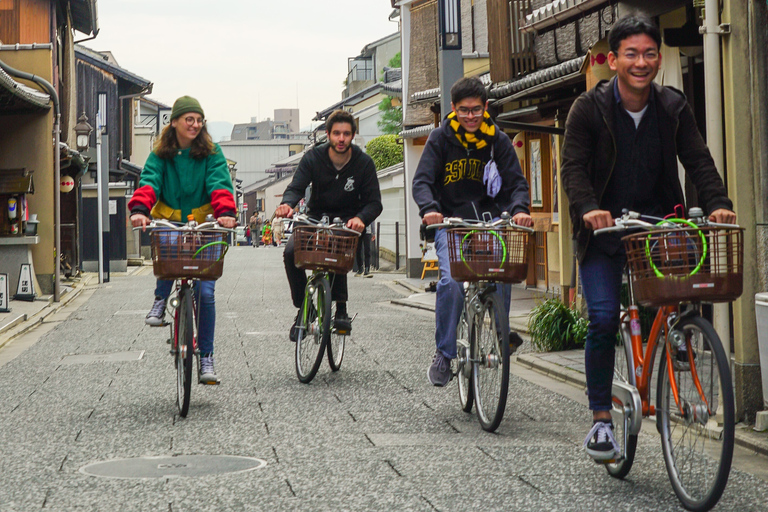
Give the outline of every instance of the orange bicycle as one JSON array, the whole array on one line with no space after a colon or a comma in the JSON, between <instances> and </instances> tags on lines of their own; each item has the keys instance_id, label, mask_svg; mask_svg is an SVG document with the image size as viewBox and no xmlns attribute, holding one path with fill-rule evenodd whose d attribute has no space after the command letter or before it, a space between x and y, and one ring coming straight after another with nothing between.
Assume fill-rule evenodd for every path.
<instances>
[{"instance_id":1,"label":"orange bicycle","mask_svg":"<svg viewBox=\"0 0 768 512\"><path fill-rule=\"evenodd\" d=\"M622 313L612 388L613 406L612 414L621 455L605 465L612 477L624 478L632 467L643 417L655 415L657 429L661 436L663 456L672 487L685 508L695 511L710 510L721 497L729 476L734 444L734 398L728 357L714 328L701 314L701 302L723 302L735 300L743 290L743 229L737 226L709 223L700 208L691 208L688 219L653 219L657 224L641 220L642 216L634 212L625 212L612 227L596 230L595 234L639 228L643 231L623 237L627 258L629 305ZM644 351L638 305L658 308ZM661 349L659 360L655 405L651 405L651 380L657 348Z\"/></svg>"}]
</instances>

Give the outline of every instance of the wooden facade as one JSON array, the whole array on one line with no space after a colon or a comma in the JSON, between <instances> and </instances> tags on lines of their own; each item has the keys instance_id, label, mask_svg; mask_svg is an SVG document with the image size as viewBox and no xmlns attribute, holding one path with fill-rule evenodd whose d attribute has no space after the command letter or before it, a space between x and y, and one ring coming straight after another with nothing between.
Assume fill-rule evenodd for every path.
<instances>
[{"instance_id":1,"label":"wooden facade","mask_svg":"<svg viewBox=\"0 0 768 512\"><path fill-rule=\"evenodd\" d=\"M531 0L487 0L488 29L488 47L490 55L490 63L491 81L496 82L502 82L511 80L525 73L536 70L536 60L533 45L533 36L519 32L518 28L520 21L525 19L525 15L531 12Z\"/></svg>"},{"instance_id":2,"label":"wooden facade","mask_svg":"<svg viewBox=\"0 0 768 512\"><path fill-rule=\"evenodd\" d=\"M0 40L4 44L26 44L51 42L51 17L54 6L50 0L0 0Z\"/></svg>"}]
</instances>

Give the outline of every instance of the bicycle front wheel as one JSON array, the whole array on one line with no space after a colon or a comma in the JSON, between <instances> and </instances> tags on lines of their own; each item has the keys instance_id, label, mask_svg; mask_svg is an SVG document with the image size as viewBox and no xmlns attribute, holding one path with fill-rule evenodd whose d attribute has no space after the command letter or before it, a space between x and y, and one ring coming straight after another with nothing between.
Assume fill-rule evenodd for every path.
<instances>
[{"instance_id":1,"label":"bicycle front wheel","mask_svg":"<svg viewBox=\"0 0 768 512\"><path fill-rule=\"evenodd\" d=\"M305 293L305 297L300 319L300 332L299 339L296 344L295 361L297 376L302 383L308 383L313 379L317 372L330 337L331 311L331 302L330 287L327 279L323 278L308 282Z\"/></svg>"},{"instance_id":2,"label":"bicycle front wheel","mask_svg":"<svg viewBox=\"0 0 768 512\"><path fill-rule=\"evenodd\" d=\"M620 401L614 403L611 413L614 425L615 438L621 449L623 456L619 458L613 463L606 464L606 469L611 476L622 479L628 474L633 464L638 440L637 435L631 435L626 432L627 423L626 412L623 405ZM632 347L630 336L627 325L622 324L618 344L615 348L614 380L636 386L636 381L631 354ZM633 411L634 414L641 414L641 411Z\"/></svg>"},{"instance_id":3,"label":"bicycle front wheel","mask_svg":"<svg viewBox=\"0 0 768 512\"><path fill-rule=\"evenodd\" d=\"M680 321L671 335L684 341L683 347L674 353L665 350L660 362L657 393L657 425L661 434L664 459L674 491L685 508L695 511L707 511L717 503L723 492L729 476L734 444L734 400L728 360L717 334L709 322L697 315ZM674 385L678 391L676 401Z\"/></svg>"},{"instance_id":4,"label":"bicycle front wheel","mask_svg":"<svg viewBox=\"0 0 768 512\"><path fill-rule=\"evenodd\" d=\"M473 405L472 376L472 364L470 360L470 320L465 306L462 312L457 328L457 377L459 396L461 407L464 412L471 412Z\"/></svg>"},{"instance_id":5,"label":"bicycle front wheel","mask_svg":"<svg viewBox=\"0 0 768 512\"><path fill-rule=\"evenodd\" d=\"M509 332L507 315L502 312L501 302L498 293L492 293L483 299L481 311L475 315L471 333L471 359L473 363L472 382L477 414L483 430L494 432L502 420L506 404L509 376Z\"/></svg>"},{"instance_id":6,"label":"bicycle front wheel","mask_svg":"<svg viewBox=\"0 0 768 512\"><path fill-rule=\"evenodd\" d=\"M330 334L329 341L327 347L327 354L329 365L332 371L335 372L340 369L344 354L346 338L346 335L340 334L334 329L332 327ZM335 315L335 309L334 311L334 317Z\"/></svg>"},{"instance_id":7,"label":"bicycle front wheel","mask_svg":"<svg viewBox=\"0 0 768 512\"><path fill-rule=\"evenodd\" d=\"M176 311L176 320L177 324L176 335L176 349L175 353L177 374L177 405L181 417L186 417L189 410L194 352L194 317L193 310L194 304L191 288L185 286L181 289L179 306Z\"/></svg>"}]
</instances>

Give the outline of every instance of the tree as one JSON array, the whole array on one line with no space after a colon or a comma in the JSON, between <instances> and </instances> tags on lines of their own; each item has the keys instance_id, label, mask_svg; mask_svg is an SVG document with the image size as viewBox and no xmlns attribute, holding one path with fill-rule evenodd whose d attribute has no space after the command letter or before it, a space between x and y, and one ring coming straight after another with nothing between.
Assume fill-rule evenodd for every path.
<instances>
[{"instance_id":1,"label":"tree","mask_svg":"<svg viewBox=\"0 0 768 512\"><path fill-rule=\"evenodd\" d=\"M396 106L392 104L394 98L390 97L385 97L380 103L378 107L381 112L381 119L377 121L377 125L382 132L386 134L398 134L402 129L402 106ZM388 63L387 67L392 68L399 68L401 65L401 54L399 51Z\"/></svg>"},{"instance_id":2,"label":"tree","mask_svg":"<svg viewBox=\"0 0 768 512\"><path fill-rule=\"evenodd\" d=\"M366 147L366 152L373 160L377 171L402 162L404 158L403 153L403 147L397 143L397 136L389 134L377 137L369 141Z\"/></svg>"}]
</instances>

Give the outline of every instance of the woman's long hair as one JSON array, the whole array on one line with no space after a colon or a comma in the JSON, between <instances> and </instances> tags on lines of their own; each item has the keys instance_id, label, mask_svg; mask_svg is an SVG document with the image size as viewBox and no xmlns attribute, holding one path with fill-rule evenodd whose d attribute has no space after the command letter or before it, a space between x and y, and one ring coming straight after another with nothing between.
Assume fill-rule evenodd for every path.
<instances>
[{"instance_id":1,"label":"woman's long hair","mask_svg":"<svg viewBox=\"0 0 768 512\"><path fill-rule=\"evenodd\" d=\"M179 149L175 128L170 124L163 129L160 137L154 147L154 153L159 157L163 159L173 159ZM190 152L190 156L194 159L200 160L205 158L214 153L215 148L211 137L207 130L206 126L203 126L199 134L192 142Z\"/></svg>"}]
</instances>

